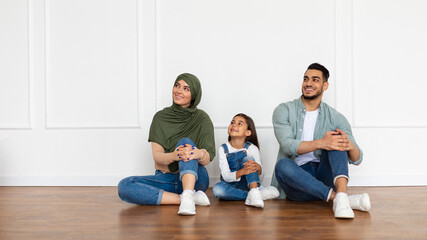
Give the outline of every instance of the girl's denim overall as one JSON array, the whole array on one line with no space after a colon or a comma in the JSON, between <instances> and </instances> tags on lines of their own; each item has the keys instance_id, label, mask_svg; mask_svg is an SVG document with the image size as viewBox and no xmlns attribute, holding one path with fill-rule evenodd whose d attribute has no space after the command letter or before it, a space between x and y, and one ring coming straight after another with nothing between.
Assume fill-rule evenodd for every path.
<instances>
[{"instance_id":1,"label":"girl's denim overall","mask_svg":"<svg viewBox=\"0 0 427 240\"><path fill-rule=\"evenodd\" d=\"M249 189L249 185L254 182L258 183L258 187L260 185L260 181L259 177L258 172L254 172L247 175L241 176L240 181L234 182L225 182L221 176L221 182L218 182L213 188L213 193L215 197L226 200L245 200L247 196ZM248 161L248 159L254 160L252 156L247 156L247 150L251 143L247 141L244 146L245 150L233 153L230 153L226 144L221 145L224 149L227 159L228 164L231 172L236 172L244 167L244 163Z\"/></svg>"}]
</instances>

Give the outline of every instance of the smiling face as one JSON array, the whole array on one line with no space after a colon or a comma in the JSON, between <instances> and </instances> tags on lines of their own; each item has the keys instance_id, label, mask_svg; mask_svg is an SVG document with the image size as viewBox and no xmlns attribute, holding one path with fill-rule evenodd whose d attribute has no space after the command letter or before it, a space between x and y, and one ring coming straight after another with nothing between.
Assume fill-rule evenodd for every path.
<instances>
[{"instance_id":1,"label":"smiling face","mask_svg":"<svg viewBox=\"0 0 427 240\"><path fill-rule=\"evenodd\" d=\"M173 88L173 99L174 103L181 106L182 107L186 108L190 107L191 103L191 91L189 85L183 80L178 80L180 81L176 82Z\"/></svg>"},{"instance_id":2,"label":"smiling face","mask_svg":"<svg viewBox=\"0 0 427 240\"><path fill-rule=\"evenodd\" d=\"M302 87L302 94L304 99L312 100L322 96L324 91L328 89L328 82L325 82L323 79L322 71L313 69L310 69L305 72Z\"/></svg>"},{"instance_id":3,"label":"smiling face","mask_svg":"<svg viewBox=\"0 0 427 240\"><path fill-rule=\"evenodd\" d=\"M240 116L235 116L231 122L228 128L228 133L231 138L245 138L249 136L251 136L252 133L249 129L248 131L248 126L246 121L245 118L244 118Z\"/></svg>"}]
</instances>

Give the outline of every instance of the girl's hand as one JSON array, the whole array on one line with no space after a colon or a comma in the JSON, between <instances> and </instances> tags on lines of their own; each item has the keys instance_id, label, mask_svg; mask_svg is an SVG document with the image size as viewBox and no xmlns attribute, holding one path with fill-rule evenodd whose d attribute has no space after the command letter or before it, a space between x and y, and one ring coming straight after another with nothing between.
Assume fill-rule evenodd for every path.
<instances>
[{"instance_id":1,"label":"girl's hand","mask_svg":"<svg viewBox=\"0 0 427 240\"><path fill-rule=\"evenodd\" d=\"M261 166L256 162L253 160L249 159L245 164L244 162L244 168L246 168L251 171L250 173L261 170ZM252 171L253 170L255 171Z\"/></svg>"},{"instance_id":2,"label":"girl's hand","mask_svg":"<svg viewBox=\"0 0 427 240\"><path fill-rule=\"evenodd\" d=\"M260 165L256 163L256 162L252 160L248 160L245 164L244 162L244 167L240 170L238 171L241 171L242 175L247 175L251 173L255 172L261 169Z\"/></svg>"}]
</instances>

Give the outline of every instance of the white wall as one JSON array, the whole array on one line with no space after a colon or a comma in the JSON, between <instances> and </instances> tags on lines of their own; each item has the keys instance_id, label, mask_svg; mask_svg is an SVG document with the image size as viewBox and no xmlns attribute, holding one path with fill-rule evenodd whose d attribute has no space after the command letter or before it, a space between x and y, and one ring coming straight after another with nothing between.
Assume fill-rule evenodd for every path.
<instances>
[{"instance_id":1,"label":"white wall","mask_svg":"<svg viewBox=\"0 0 427 240\"><path fill-rule=\"evenodd\" d=\"M226 126L236 112L243 112L253 117L258 128L265 175L264 184L269 184L276 159L278 146L274 137L271 121L272 110L280 103L300 96L302 74L311 62L321 62L331 71L330 87L323 100L344 114L352 124L355 137L366 154L361 167L350 166L351 185L377 186L398 185L427 185L427 175L424 170L427 166L423 151L427 143L427 115L424 111L423 91L427 86L423 71L427 56L427 17L423 12L427 5L424 1L311 0L299 1L267 0L85 0L0 0L0 185L114 185L125 176L152 174L154 169L150 146L147 140L152 116L157 111L171 104L171 88L176 76L183 72L192 72L201 79L203 90L201 108L208 112L214 122L217 147L227 139ZM218 163L216 158L208 167L213 185L219 176Z\"/></svg>"}]
</instances>

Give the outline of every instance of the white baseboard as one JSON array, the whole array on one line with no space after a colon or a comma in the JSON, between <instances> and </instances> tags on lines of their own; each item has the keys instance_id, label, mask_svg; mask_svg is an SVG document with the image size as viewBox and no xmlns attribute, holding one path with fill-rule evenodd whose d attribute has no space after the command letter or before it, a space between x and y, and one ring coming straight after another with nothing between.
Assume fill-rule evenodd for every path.
<instances>
[{"instance_id":1,"label":"white baseboard","mask_svg":"<svg viewBox=\"0 0 427 240\"><path fill-rule=\"evenodd\" d=\"M124 178L123 176L59 176L0 176L0 186L117 186L120 180Z\"/></svg>"},{"instance_id":2,"label":"white baseboard","mask_svg":"<svg viewBox=\"0 0 427 240\"><path fill-rule=\"evenodd\" d=\"M0 186L117 186L120 180L127 176L0 176ZM375 176L350 176L349 186L427 186L427 175L393 176ZM271 176L265 176L262 181L262 185L269 186L271 182ZM210 177L210 188L216 183L219 182L219 177Z\"/></svg>"},{"instance_id":3,"label":"white baseboard","mask_svg":"<svg viewBox=\"0 0 427 240\"><path fill-rule=\"evenodd\" d=\"M358 176L350 176L349 186L427 186L427 175L384 175L380 176L376 175L376 176L369 175L365 176L360 175Z\"/></svg>"}]
</instances>

